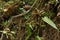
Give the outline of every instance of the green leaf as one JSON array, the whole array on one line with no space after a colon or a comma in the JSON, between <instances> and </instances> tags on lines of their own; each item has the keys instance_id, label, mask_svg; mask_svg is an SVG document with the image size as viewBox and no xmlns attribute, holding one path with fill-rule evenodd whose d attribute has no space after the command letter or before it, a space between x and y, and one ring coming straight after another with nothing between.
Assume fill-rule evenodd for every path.
<instances>
[{"instance_id":1,"label":"green leaf","mask_svg":"<svg viewBox=\"0 0 60 40\"><path fill-rule=\"evenodd\" d=\"M3 31L3 34L7 34L7 31Z\"/></svg>"},{"instance_id":2,"label":"green leaf","mask_svg":"<svg viewBox=\"0 0 60 40\"><path fill-rule=\"evenodd\" d=\"M25 19L27 19L31 16L29 15L27 15L26 14Z\"/></svg>"},{"instance_id":3,"label":"green leaf","mask_svg":"<svg viewBox=\"0 0 60 40\"><path fill-rule=\"evenodd\" d=\"M37 36L36 35L35 40L42 40L41 37Z\"/></svg>"},{"instance_id":4,"label":"green leaf","mask_svg":"<svg viewBox=\"0 0 60 40\"><path fill-rule=\"evenodd\" d=\"M27 23L26 26L28 35L27 36L25 40L28 40L32 33L31 30L32 30L31 27L30 23Z\"/></svg>"},{"instance_id":5,"label":"green leaf","mask_svg":"<svg viewBox=\"0 0 60 40\"><path fill-rule=\"evenodd\" d=\"M53 28L58 29L53 21L51 20L46 16L42 18L42 20L52 26Z\"/></svg>"},{"instance_id":6,"label":"green leaf","mask_svg":"<svg viewBox=\"0 0 60 40\"><path fill-rule=\"evenodd\" d=\"M8 4L13 4L14 2L13 1L9 1Z\"/></svg>"},{"instance_id":7,"label":"green leaf","mask_svg":"<svg viewBox=\"0 0 60 40\"><path fill-rule=\"evenodd\" d=\"M31 14L32 13L28 13L27 15L26 13L25 19L29 19L29 18Z\"/></svg>"},{"instance_id":8,"label":"green leaf","mask_svg":"<svg viewBox=\"0 0 60 40\"><path fill-rule=\"evenodd\" d=\"M8 21L6 21L2 24L5 25L7 27L9 23L9 19Z\"/></svg>"}]
</instances>

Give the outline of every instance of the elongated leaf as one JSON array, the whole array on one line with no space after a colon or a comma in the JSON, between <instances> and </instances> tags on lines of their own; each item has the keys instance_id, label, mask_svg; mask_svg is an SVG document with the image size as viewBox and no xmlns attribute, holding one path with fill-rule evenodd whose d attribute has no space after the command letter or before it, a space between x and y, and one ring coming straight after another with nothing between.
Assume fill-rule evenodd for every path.
<instances>
[{"instance_id":1,"label":"elongated leaf","mask_svg":"<svg viewBox=\"0 0 60 40\"><path fill-rule=\"evenodd\" d=\"M27 34L28 32L26 39L24 40L28 40L32 33L31 31L32 29L31 30L31 26L28 22L26 26L27 30Z\"/></svg>"},{"instance_id":2,"label":"elongated leaf","mask_svg":"<svg viewBox=\"0 0 60 40\"><path fill-rule=\"evenodd\" d=\"M41 40L41 37L37 36L35 37L36 39L34 40Z\"/></svg>"},{"instance_id":3,"label":"elongated leaf","mask_svg":"<svg viewBox=\"0 0 60 40\"><path fill-rule=\"evenodd\" d=\"M58 29L53 21L51 20L46 16L42 18L42 20L52 26L53 28Z\"/></svg>"}]
</instances>

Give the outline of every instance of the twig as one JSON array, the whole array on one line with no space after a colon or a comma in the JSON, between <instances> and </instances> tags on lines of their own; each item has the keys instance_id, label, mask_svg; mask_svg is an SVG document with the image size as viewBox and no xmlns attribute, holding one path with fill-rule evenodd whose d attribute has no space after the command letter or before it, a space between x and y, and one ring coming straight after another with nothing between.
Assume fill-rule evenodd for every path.
<instances>
[{"instance_id":1,"label":"twig","mask_svg":"<svg viewBox=\"0 0 60 40\"><path fill-rule=\"evenodd\" d=\"M29 10L22 13L18 15L14 16L13 15L11 19L21 16L23 16L27 14L27 13L31 11L31 10L34 6L36 4L37 0L35 0L34 4L33 4Z\"/></svg>"},{"instance_id":2,"label":"twig","mask_svg":"<svg viewBox=\"0 0 60 40\"><path fill-rule=\"evenodd\" d=\"M35 0L35 1L29 10L22 13L18 15L14 16L12 16L10 22L8 26L9 26L12 21L14 18L26 15L27 13L31 11L31 10L34 6L36 4L37 0Z\"/></svg>"}]
</instances>

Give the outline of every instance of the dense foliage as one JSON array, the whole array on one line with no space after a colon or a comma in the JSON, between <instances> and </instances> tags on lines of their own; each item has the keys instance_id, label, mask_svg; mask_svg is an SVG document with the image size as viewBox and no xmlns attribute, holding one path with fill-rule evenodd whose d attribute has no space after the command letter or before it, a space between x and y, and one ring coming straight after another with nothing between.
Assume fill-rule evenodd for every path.
<instances>
[{"instance_id":1,"label":"dense foliage","mask_svg":"<svg viewBox=\"0 0 60 40\"><path fill-rule=\"evenodd\" d=\"M0 40L42 40L43 39L42 35L43 37L42 32L46 27L51 27L58 31L59 30L60 22L60 0L0 0Z\"/></svg>"}]
</instances>

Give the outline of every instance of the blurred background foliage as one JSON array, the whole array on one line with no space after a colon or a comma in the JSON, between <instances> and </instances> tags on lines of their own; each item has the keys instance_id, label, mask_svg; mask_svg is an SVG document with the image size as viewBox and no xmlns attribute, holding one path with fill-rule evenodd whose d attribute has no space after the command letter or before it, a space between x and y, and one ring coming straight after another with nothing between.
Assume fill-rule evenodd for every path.
<instances>
[{"instance_id":1,"label":"blurred background foliage","mask_svg":"<svg viewBox=\"0 0 60 40\"><path fill-rule=\"evenodd\" d=\"M58 30L58 27L56 26L60 26L60 25L57 24L60 24L60 0L0 0L0 40L42 40L43 39L42 35L42 31L48 26L46 25L49 25L53 28ZM56 21L57 20L59 21Z\"/></svg>"}]
</instances>

